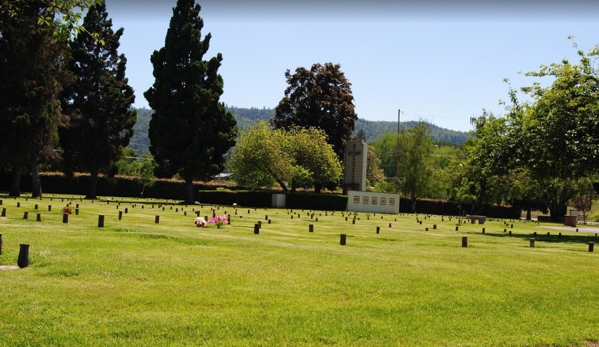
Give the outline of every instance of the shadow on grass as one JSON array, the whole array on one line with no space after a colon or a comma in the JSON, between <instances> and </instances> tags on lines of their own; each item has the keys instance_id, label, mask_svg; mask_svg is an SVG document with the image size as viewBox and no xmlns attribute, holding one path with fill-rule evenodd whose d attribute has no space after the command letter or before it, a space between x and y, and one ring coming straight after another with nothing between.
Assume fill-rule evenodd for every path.
<instances>
[{"instance_id":1,"label":"shadow on grass","mask_svg":"<svg viewBox=\"0 0 599 347\"><path fill-rule=\"evenodd\" d=\"M550 232L550 235L547 235L547 232L543 233L537 232L535 236L534 233L516 233L512 232L511 236L508 232L487 232L483 235L491 237L505 237L518 238L524 240L530 240L531 238L535 238L535 241L543 242L556 243L576 243L587 244L591 241L596 243L599 242L599 237L595 236L595 234L587 233L580 233L580 235L563 234L560 236L558 231L556 232ZM477 234L481 234L478 231Z\"/></svg>"}]
</instances>

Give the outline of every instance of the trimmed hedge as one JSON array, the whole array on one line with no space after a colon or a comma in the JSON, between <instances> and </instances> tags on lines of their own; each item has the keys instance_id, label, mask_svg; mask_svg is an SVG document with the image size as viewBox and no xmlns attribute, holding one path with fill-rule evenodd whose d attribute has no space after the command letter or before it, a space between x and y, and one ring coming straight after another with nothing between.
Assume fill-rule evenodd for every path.
<instances>
[{"instance_id":1,"label":"trimmed hedge","mask_svg":"<svg viewBox=\"0 0 599 347\"><path fill-rule=\"evenodd\" d=\"M40 174L40 178L43 194L67 194L86 195L88 189L90 178L90 174L76 174L70 178L59 172L55 173L44 172ZM98 176L97 196L136 197L141 196L142 186L136 177L124 176L118 175L112 178L102 176ZM155 198L179 200L183 200L186 195L185 185L184 181L172 179L156 179L155 184L151 187L145 187L143 198ZM23 176L21 180L21 191L31 192L31 184L31 176ZM201 190L216 189L220 186L194 183L194 188L196 191ZM10 180L6 179L0 179L0 191L10 191Z\"/></svg>"},{"instance_id":2,"label":"trimmed hedge","mask_svg":"<svg viewBox=\"0 0 599 347\"><path fill-rule=\"evenodd\" d=\"M347 204L348 196L346 195L306 193L288 193L286 196L286 207L292 209L309 209L318 210L341 211L345 211L347 208Z\"/></svg>"},{"instance_id":3,"label":"trimmed hedge","mask_svg":"<svg viewBox=\"0 0 599 347\"><path fill-rule=\"evenodd\" d=\"M223 185L208 185L194 182L194 189L199 192L198 198L200 202L221 205L231 205L236 202L239 206L258 207L270 207L272 203L272 193L283 193L279 191L251 191L239 190ZM330 194L298 193L286 193L286 208L345 211L347 207L347 195ZM86 195L89 184L90 174L77 174L70 179L62 173L45 172L40 174L43 193ZM134 197L140 196L142 187L136 177L122 176L118 175L112 178L101 176L98 179L97 196ZM154 185L145 189L143 197L164 199L183 200L186 194L184 181L172 179L157 179ZM446 215L458 215L459 211L457 202L437 200L417 200L416 211L423 214ZM485 206L480 214L493 218L516 219L520 218L521 210L517 208L500 206ZM0 174L0 191L9 191L10 176L6 174ZM21 180L21 191L31 191L31 176L23 176ZM408 198L400 198L400 211L406 213L411 211L411 204ZM471 205L464 205L464 211L470 211ZM224 187L228 190L217 190Z\"/></svg>"},{"instance_id":4,"label":"trimmed hedge","mask_svg":"<svg viewBox=\"0 0 599 347\"><path fill-rule=\"evenodd\" d=\"M282 192L264 191L234 191L212 190L210 191L200 191L199 197L199 201L203 203L222 205L231 205L236 202L239 206L256 207L262 207L264 208L272 206L272 194L276 193L279 194ZM347 195L322 194L300 193L286 193L286 204L287 208L296 209L331 210L342 211L346 210L347 204Z\"/></svg>"},{"instance_id":5,"label":"trimmed hedge","mask_svg":"<svg viewBox=\"0 0 599 347\"><path fill-rule=\"evenodd\" d=\"M240 206L257 207L271 207L272 203L272 192L268 191L237 191L215 190L200 190L198 198L201 203L220 205L231 205L235 203Z\"/></svg>"},{"instance_id":6,"label":"trimmed hedge","mask_svg":"<svg viewBox=\"0 0 599 347\"><path fill-rule=\"evenodd\" d=\"M416 205L416 213L438 215L449 215L456 216L461 213L459 212L468 214L471 209L471 205L467 204L462 206L464 208L460 211L458 203L453 201L433 200L417 200ZM515 219L519 219L521 215L521 210L513 207L499 206L484 206L482 211L480 214L492 218ZM400 198L400 211L403 213L407 213L411 212L411 200L406 198Z\"/></svg>"}]
</instances>

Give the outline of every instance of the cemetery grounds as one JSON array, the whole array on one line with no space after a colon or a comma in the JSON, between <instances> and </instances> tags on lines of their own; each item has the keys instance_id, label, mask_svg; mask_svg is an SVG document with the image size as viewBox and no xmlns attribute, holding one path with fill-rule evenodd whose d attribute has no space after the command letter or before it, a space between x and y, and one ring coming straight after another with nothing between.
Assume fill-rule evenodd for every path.
<instances>
[{"instance_id":1,"label":"cemetery grounds","mask_svg":"<svg viewBox=\"0 0 599 347\"><path fill-rule=\"evenodd\" d=\"M482 225L449 217L406 214L397 215L200 205L186 206L172 201L119 198L86 200L78 196L45 196L43 200L0 196L6 217L0 217L2 244L0 279L0 346L478 346L599 346L599 249L588 251L599 229L580 228L552 229L555 224L489 219ZM231 215L231 224L222 228L193 226L197 211L200 216ZM16 266L21 244L29 244L29 265L21 270ZM61 209L69 203L73 210L65 222ZM99 216L104 215L104 227L98 227ZM346 245L340 245L341 234L346 234Z\"/></svg>"}]
</instances>

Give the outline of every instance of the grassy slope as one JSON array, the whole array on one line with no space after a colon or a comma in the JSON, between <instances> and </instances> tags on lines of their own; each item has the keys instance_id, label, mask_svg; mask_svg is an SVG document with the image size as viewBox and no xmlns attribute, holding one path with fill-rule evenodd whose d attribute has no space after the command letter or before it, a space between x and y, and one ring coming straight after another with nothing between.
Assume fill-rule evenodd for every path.
<instances>
[{"instance_id":1,"label":"grassy slope","mask_svg":"<svg viewBox=\"0 0 599 347\"><path fill-rule=\"evenodd\" d=\"M486 222L484 236L479 225L464 224L455 232L456 221L433 216L417 225L415 216L371 216L361 213L355 225L337 213L316 212L319 222L310 221L306 211L292 219L289 211L239 208L237 216L229 206L216 211L232 213L232 224L222 229L193 227L192 207L184 208L190 216L183 216L182 205L164 209L121 203L120 211L129 210L119 222L116 202L72 201L81 205L80 215L71 215L68 224L62 224L61 201L1 198L8 215L0 220L4 254L0 255L0 265L16 265L20 242L31 244L31 265L27 269L0 272L0 346L39 345L139 346L156 345L255 346L440 346L569 346L599 339L599 293L596 289L598 254L587 252L587 241L595 239L594 234L567 232L560 239L535 225L515 222L512 237L503 232L503 221ZM537 248L529 248L530 233L539 232ZM106 228L97 228L98 213L106 216ZM339 246L339 233L348 233L347 247ZM264 221L259 235L253 235L253 225L259 220ZM461 248L461 236L468 236L469 248ZM211 215L209 206L202 207L201 215ZM308 233L309 223L315 224L315 233ZM34 221L37 212L42 213L42 222ZM154 215L161 215L160 225L154 223ZM23 211L29 211L29 220L23 220ZM53 212L47 212L47 204L53 204ZM375 234L376 225L381 227L381 234ZM273 221L266 225L266 213Z\"/></svg>"}]
</instances>

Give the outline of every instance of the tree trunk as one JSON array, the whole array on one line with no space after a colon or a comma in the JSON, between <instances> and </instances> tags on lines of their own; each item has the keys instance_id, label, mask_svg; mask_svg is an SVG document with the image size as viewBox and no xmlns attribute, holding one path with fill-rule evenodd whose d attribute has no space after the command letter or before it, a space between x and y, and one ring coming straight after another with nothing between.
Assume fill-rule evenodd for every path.
<instances>
[{"instance_id":1,"label":"tree trunk","mask_svg":"<svg viewBox=\"0 0 599 347\"><path fill-rule=\"evenodd\" d=\"M526 220L529 221L531 220L531 208L529 208L531 207L527 208L526 216Z\"/></svg>"},{"instance_id":2,"label":"tree trunk","mask_svg":"<svg viewBox=\"0 0 599 347\"><path fill-rule=\"evenodd\" d=\"M20 171L17 169L13 169L11 179L11 184L9 196L16 197L20 196L20 177L21 179Z\"/></svg>"},{"instance_id":3,"label":"tree trunk","mask_svg":"<svg viewBox=\"0 0 599 347\"><path fill-rule=\"evenodd\" d=\"M97 198L97 194L98 174L98 170L94 168L90 171L90 181L88 189L88 193L86 197L86 199L95 199Z\"/></svg>"},{"instance_id":4,"label":"tree trunk","mask_svg":"<svg viewBox=\"0 0 599 347\"><path fill-rule=\"evenodd\" d=\"M288 189L283 181L277 178L275 179L276 181L280 186L284 192L288 192Z\"/></svg>"},{"instance_id":5,"label":"tree trunk","mask_svg":"<svg viewBox=\"0 0 599 347\"><path fill-rule=\"evenodd\" d=\"M315 183L314 186L314 193L321 193L322 189L322 184L318 183Z\"/></svg>"},{"instance_id":6,"label":"tree trunk","mask_svg":"<svg viewBox=\"0 0 599 347\"><path fill-rule=\"evenodd\" d=\"M32 165L31 169L32 175L32 198L41 198L42 194L41 183L39 176L38 166L36 162L33 162Z\"/></svg>"},{"instance_id":7,"label":"tree trunk","mask_svg":"<svg viewBox=\"0 0 599 347\"><path fill-rule=\"evenodd\" d=\"M416 196L412 195L411 198L411 211L412 213L416 213Z\"/></svg>"},{"instance_id":8,"label":"tree trunk","mask_svg":"<svg viewBox=\"0 0 599 347\"><path fill-rule=\"evenodd\" d=\"M559 222L563 221L563 217L566 215L567 211L567 205L564 203L553 202L549 204L549 205L551 220L553 222Z\"/></svg>"},{"instance_id":9,"label":"tree trunk","mask_svg":"<svg viewBox=\"0 0 599 347\"><path fill-rule=\"evenodd\" d=\"M186 189L186 194L185 203L187 204L191 204L191 205L195 204L195 196L194 191L193 180L190 176L185 179Z\"/></svg>"}]
</instances>

